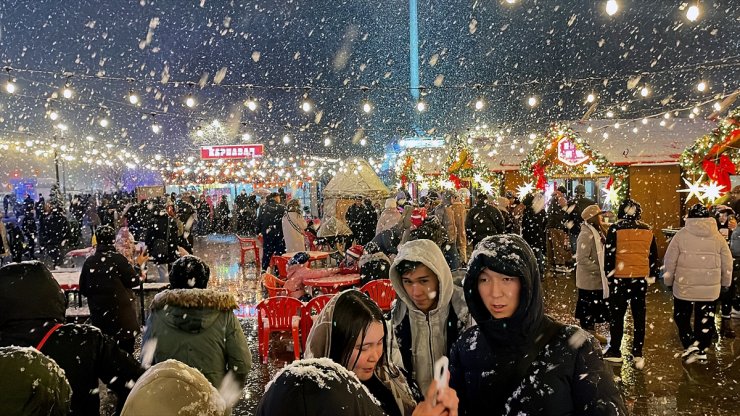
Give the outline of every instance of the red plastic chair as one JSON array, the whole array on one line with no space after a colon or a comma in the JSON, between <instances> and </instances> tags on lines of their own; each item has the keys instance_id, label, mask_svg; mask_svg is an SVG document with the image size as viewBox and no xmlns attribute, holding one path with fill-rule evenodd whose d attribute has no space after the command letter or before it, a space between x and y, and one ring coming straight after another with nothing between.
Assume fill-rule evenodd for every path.
<instances>
[{"instance_id":1,"label":"red plastic chair","mask_svg":"<svg viewBox=\"0 0 740 416\"><path fill-rule=\"evenodd\" d=\"M387 312L391 310L392 304L396 297L396 293L389 279L377 279L379 280L374 280L367 283L360 289L361 292L366 293L369 297L375 301L383 312Z\"/></svg>"},{"instance_id":2,"label":"red plastic chair","mask_svg":"<svg viewBox=\"0 0 740 416\"><path fill-rule=\"evenodd\" d=\"M253 251L255 260L256 269L258 274L261 272L261 264L260 251L259 247L257 243L257 239L253 238L240 237L239 235L236 235L238 242L239 242L241 259L240 261L242 266L246 265L245 264L245 256L248 251Z\"/></svg>"},{"instance_id":3,"label":"red plastic chair","mask_svg":"<svg viewBox=\"0 0 740 416\"><path fill-rule=\"evenodd\" d=\"M309 334L314 322L315 316L319 314L330 300L332 299L333 295L322 295L315 297L305 304L301 311L301 322L300 326L301 338L301 350L305 353L305 347L308 335Z\"/></svg>"},{"instance_id":4,"label":"red plastic chair","mask_svg":"<svg viewBox=\"0 0 740 416\"><path fill-rule=\"evenodd\" d=\"M280 296L288 296L288 290L283 287L286 282L279 279L273 275L269 273L264 273L262 279L262 285L267 289L269 298Z\"/></svg>"},{"instance_id":5,"label":"red plastic chair","mask_svg":"<svg viewBox=\"0 0 740 416\"><path fill-rule=\"evenodd\" d=\"M287 280L287 267L288 259L282 257L282 256L277 255L272 256L270 264L280 277Z\"/></svg>"},{"instance_id":6,"label":"red plastic chair","mask_svg":"<svg viewBox=\"0 0 740 416\"><path fill-rule=\"evenodd\" d=\"M300 348L299 331L301 311L303 304L297 299L291 297L279 296L262 300L257 306L257 319L258 341L260 354L264 363L267 363L268 357L270 337L273 332L292 332L294 347L294 356L296 360L300 359Z\"/></svg>"}]
</instances>

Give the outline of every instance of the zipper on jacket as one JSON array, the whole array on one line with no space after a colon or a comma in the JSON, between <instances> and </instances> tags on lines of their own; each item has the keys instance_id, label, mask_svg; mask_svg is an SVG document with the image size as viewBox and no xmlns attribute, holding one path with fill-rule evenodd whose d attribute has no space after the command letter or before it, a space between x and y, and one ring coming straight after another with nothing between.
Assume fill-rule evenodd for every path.
<instances>
[{"instance_id":1,"label":"zipper on jacket","mask_svg":"<svg viewBox=\"0 0 740 416\"><path fill-rule=\"evenodd\" d=\"M432 379L433 381L435 377L434 370L434 364L433 345L432 330L430 318L429 314L427 314L426 317L429 333L429 343L428 341L430 356L430 360L431 370L430 374L432 374Z\"/></svg>"}]
</instances>

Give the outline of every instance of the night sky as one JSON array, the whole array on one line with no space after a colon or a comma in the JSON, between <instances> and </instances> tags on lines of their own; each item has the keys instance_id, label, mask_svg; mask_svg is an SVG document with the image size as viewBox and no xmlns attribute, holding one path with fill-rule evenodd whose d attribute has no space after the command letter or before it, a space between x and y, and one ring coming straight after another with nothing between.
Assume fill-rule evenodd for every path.
<instances>
[{"instance_id":1,"label":"night sky","mask_svg":"<svg viewBox=\"0 0 740 416\"><path fill-rule=\"evenodd\" d=\"M209 142L238 143L245 132L253 136L250 141L264 143L271 155L298 154L362 155L369 151L357 142L366 136L371 151L378 155L387 143L411 132L415 118L408 90L408 2L393 0L381 2L320 0L302 1L22 1L4 0L0 6L0 62L12 68L19 90L15 95L0 93L0 135L16 137L18 131L44 138L55 133L47 114L52 106L70 128L65 134L69 140L82 140L87 135L173 156L191 155L195 127L206 128L216 118L224 124L223 136L205 138ZM620 0L620 12L607 17L602 1L521 0L512 5L497 1L419 1L421 81L430 110L420 116L419 127L435 135L464 134L477 124L513 129L512 134L542 132L550 121L579 119L586 111L585 96L593 90L601 101L592 117L601 119L608 110L616 111L616 118L635 118L685 106L739 89L740 2L730 0L701 2L702 13L697 23L688 22L679 1ZM66 83L65 70L76 93L72 100L52 97ZM308 115L300 109L301 98L306 92L317 108ZM142 106L133 106L126 100L130 88L142 95ZM258 112L250 112L242 104L251 95L260 101ZM103 113L110 113L111 126L104 130L96 123ZM190 109L182 103L190 91L198 101L197 107ZM487 104L483 111L473 111L475 98L485 97ZM152 112L163 129L159 135L151 133ZM536 94L541 102L534 110L526 105L528 96ZM375 108L371 114L362 113L361 104L367 97ZM694 88L699 79L705 79L710 87L702 94ZM627 79L643 73L635 89L627 89ZM639 88L647 83L652 94L640 98ZM281 142L285 133L294 140L287 146ZM330 147L323 146L326 136L333 140Z\"/></svg>"}]
</instances>

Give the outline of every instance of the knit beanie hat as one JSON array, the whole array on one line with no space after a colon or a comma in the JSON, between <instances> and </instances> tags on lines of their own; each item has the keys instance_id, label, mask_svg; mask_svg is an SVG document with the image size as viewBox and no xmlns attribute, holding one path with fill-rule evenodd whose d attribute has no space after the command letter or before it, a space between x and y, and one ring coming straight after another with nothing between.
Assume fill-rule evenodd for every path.
<instances>
[{"instance_id":1,"label":"knit beanie hat","mask_svg":"<svg viewBox=\"0 0 740 416\"><path fill-rule=\"evenodd\" d=\"M170 284L173 289L188 289L192 288L205 289L208 283L210 275L210 267L202 260L196 256L188 255L178 258L172 265L169 275Z\"/></svg>"},{"instance_id":2,"label":"knit beanie hat","mask_svg":"<svg viewBox=\"0 0 740 416\"><path fill-rule=\"evenodd\" d=\"M288 266L294 265L303 264L307 263L310 259L310 257L308 253L304 252L297 252L288 262Z\"/></svg>"}]
</instances>

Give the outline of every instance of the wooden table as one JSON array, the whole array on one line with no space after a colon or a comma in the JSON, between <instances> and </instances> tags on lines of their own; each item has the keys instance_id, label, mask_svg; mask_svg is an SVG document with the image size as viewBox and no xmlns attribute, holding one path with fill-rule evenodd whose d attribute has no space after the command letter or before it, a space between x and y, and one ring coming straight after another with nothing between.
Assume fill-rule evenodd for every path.
<instances>
[{"instance_id":1,"label":"wooden table","mask_svg":"<svg viewBox=\"0 0 740 416\"><path fill-rule=\"evenodd\" d=\"M315 288L319 289L326 294L333 294L337 293L344 288L356 285L360 283L360 274L336 274L320 278L304 279L304 285L308 287L308 292L311 293L310 289Z\"/></svg>"}]
</instances>

